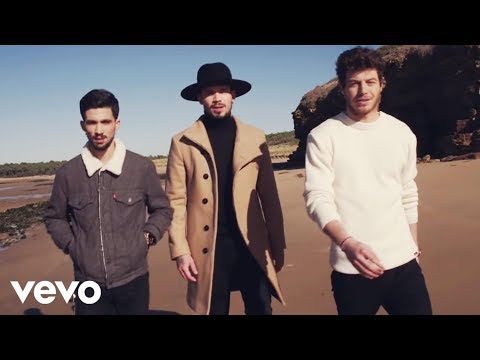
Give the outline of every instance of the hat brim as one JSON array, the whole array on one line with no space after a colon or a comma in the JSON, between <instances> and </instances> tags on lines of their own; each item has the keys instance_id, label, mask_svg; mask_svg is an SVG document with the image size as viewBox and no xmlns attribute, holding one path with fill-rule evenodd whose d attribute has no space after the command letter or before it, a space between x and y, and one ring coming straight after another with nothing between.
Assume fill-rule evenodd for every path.
<instances>
[{"instance_id":1,"label":"hat brim","mask_svg":"<svg viewBox=\"0 0 480 360\"><path fill-rule=\"evenodd\" d=\"M185 88L181 91L181 96L185 99L191 101L198 101L198 95L202 87L210 86L211 85L215 85L214 83L210 84L206 84L200 85L197 83L190 85ZM231 89L235 91L237 97L241 96L245 94L251 90L251 84L245 81L236 79L232 79L230 82Z\"/></svg>"}]
</instances>

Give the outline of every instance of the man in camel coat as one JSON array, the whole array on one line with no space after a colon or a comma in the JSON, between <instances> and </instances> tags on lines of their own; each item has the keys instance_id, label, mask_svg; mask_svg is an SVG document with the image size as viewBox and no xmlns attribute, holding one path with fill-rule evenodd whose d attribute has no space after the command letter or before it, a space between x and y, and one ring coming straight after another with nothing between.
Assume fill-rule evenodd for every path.
<instances>
[{"instance_id":1,"label":"man in camel coat","mask_svg":"<svg viewBox=\"0 0 480 360\"><path fill-rule=\"evenodd\" d=\"M231 113L234 100L251 90L251 85L245 81L233 79L229 68L223 62L202 65L197 72L197 82L182 90L181 95L185 100L196 101L203 105L204 114L188 128L173 137L169 153L167 169L166 193L174 210L172 223L169 230L169 242L171 258L176 261L178 270L183 278L188 281L187 298L188 305L198 314L225 315L229 313L231 291L240 290L244 302L246 315L272 315L271 294L285 305L277 274L283 268L285 243L283 217L272 166L264 132L241 121Z\"/></svg>"}]
</instances>

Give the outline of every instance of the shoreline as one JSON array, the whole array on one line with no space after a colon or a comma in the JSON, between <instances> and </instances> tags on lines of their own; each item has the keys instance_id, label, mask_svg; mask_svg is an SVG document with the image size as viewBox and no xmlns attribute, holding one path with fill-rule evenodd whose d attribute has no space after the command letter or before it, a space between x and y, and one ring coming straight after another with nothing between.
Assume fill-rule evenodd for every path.
<instances>
[{"instance_id":1,"label":"shoreline","mask_svg":"<svg viewBox=\"0 0 480 360\"><path fill-rule=\"evenodd\" d=\"M25 231L34 225L42 222L41 216L31 209L44 206L48 199L44 200L32 193L30 198L21 198L29 195L15 195L11 197L17 200L0 202L0 220L9 222L0 227L0 250L5 250L13 244L25 238ZM49 186L53 185L54 175L39 175L35 176L12 178L0 178L0 190L3 190L1 185L22 184L18 186L8 187L2 187L6 190L1 194L7 194L9 191L15 194L26 192L23 190L32 191L28 186L34 187L47 185ZM438 164L449 164L456 167L456 163L466 163L480 158L479 153L474 156L463 157L463 156L453 158L451 161L441 161L438 159L430 159L418 162L417 165L419 172L424 165L434 166ZM299 170L303 171L304 167L295 168L288 164L284 159L272 158L273 167L276 177L289 171ZM163 187L166 173L166 166L157 167L157 174L160 176ZM11 219L6 221L9 212ZM14 226L10 229L6 230L10 225ZM31 185L24 185L29 182ZM20 224L19 228L17 224Z\"/></svg>"},{"instance_id":2,"label":"shoreline","mask_svg":"<svg viewBox=\"0 0 480 360\"><path fill-rule=\"evenodd\" d=\"M34 176L22 177L8 178L4 177L0 177L0 185L5 184L9 184L13 182L32 182L49 181L53 181L55 175L36 175Z\"/></svg>"}]
</instances>

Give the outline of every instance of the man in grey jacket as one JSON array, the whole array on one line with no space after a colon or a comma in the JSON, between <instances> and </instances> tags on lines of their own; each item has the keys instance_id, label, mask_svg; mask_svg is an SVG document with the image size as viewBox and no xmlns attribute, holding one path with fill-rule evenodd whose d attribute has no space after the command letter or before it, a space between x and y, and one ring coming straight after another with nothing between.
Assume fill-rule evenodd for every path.
<instances>
[{"instance_id":1,"label":"man in grey jacket","mask_svg":"<svg viewBox=\"0 0 480 360\"><path fill-rule=\"evenodd\" d=\"M84 303L75 295L75 313L79 315L106 314L146 314L149 306L149 281L147 255L149 246L154 245L169 227L172 217L172 210L162 187L153 162L126 149L124 144L114 136L120 125L118 100L109 91L96 89L89 92L80 100L81 126L88 139L80 154L61 167L56 173L52 193L45 215L46 228L57 246L72 258L75 278L78 282L93 281L100 285L101 293L99 300L92 304ZM93 289L87 286L85 296L92 298Z\"/></svg>"}]
</instances>

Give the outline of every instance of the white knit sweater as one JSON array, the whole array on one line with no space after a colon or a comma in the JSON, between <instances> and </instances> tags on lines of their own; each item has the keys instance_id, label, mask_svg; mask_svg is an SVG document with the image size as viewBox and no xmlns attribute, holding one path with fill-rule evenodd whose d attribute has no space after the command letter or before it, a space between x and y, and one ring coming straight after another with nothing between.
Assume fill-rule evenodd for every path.
<instances>
[{"instance_id":1,"label":"white knit sweater","mask_svg":"<svg viewBox=\"0 0 480 360\"><path fill-rule=\"evenodd\" d=\"M355 122L342 113L324 122L311 131L307 139L305 197L307 210L310 216L322 229L332 220L338 220L349 235L371 247L387 270L396 267L416 258L414 254L418 249L410 231L409 224L418 223L418 194L415 178L417 174L416 161L416 137L406 124L381 111L379 118L372 123ZM330 254L330 265L337 271L349 274L359 273L338 246L332 242Z\"/></svg>"}]
</instances>

